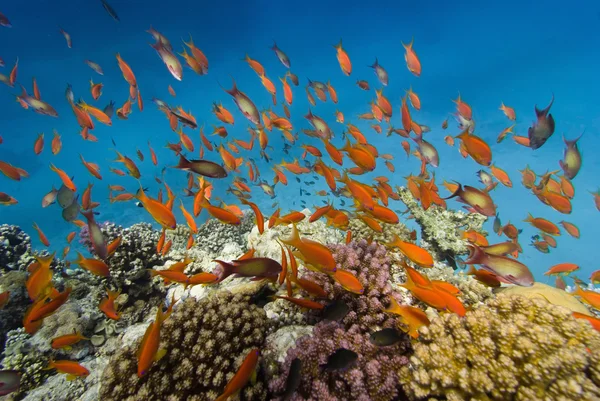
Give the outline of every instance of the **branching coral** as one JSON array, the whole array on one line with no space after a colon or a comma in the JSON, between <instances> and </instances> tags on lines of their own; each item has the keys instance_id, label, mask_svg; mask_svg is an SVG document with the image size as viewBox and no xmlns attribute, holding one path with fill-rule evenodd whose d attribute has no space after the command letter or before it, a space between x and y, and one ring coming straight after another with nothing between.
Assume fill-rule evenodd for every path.
<instances>
[{"instance_id":1,"label":"branching coral","mask_svg":"<svg viewBox=\"0 0 600 401\"><path fill-rule=\"evenodd\" d=\"M357 326L347 331L337 322L322 322L316 326L313 335L301 338L295 348L289 350L282 369L286 373L270 382L269 388L276 395L284 392L288 373L293 360L298 357L302 362L300 374L300 385L290 400L297 401L303 400L338 401L350 400L363 401L395 400L401 395L396 372L399 368L408 362L408 358L404 356L407 350L407 342L400 342L395 345L383 348L378 347L370 342L368 334L361 333ZM326 371L320 365L327 363L327 358L340 348L346 348L358 354L358 359L355 364L346 370Z\"/></svg>"},{"instance_id":2,"label":"branching coral","mask_svg":"<svg viewBox=\"0 0 600 401\"><path fill-rule=\"evenodd\" d=\"M406 392L412 399L445 400L595 400L600 399L600 335L587 322L572 317L570 311L537 298L531 299L519 296L500 295L485 306L469 312L462 319L453 314L447 314L433 321L430 326L421 328L419 338L414 347L414 354L410 359L410 365L400 369L399 378Z\"/></svg>"},{"instance_id":3,"label":"branching coral","mask_svg":"<svg viewBox=\"0 0 600 401\"><path fill-rule=\"evenodd\" d=\"M410 347L407 336L394 346L380 348L372 344L369 339L369 334L382 328L395 327L398 323L396 318L383 312L389 304L389 298L393 297L400 303L405 303L402 296L393 292L389 282L390 260L384 247L375 243L369 244L364 240L346 245L330 245L338 269L350 270L358 279L364 287L364 293L359 295L350 293L323 273L307 272L304 277L323 286L330 300L341 300L349 306L350 312L339 322L322 322L317 324L312 335L300 339L294 348L289 350L285 361L280 367L281 375L270 382L270 389L277 394L283 392L292 360L297 357L302 360L301 382L299 387L292 400L391 400L399 396L401 392L395 372L408 361L406 355ZM359 358L355 366L345 371L326 372L318 366L327 362L327 357L340 347L350 349L358 354Z\"/></svg>"},{"instance_id":4,"label":"branching coral","mask_svg":"<svg viewBox=\"0 0 600 401\"><path fill-rule=\"evenodd\" d=\"M165 321L161 330L161 347L168 351L165 357L153 366L147 375L140 380L137 376L137 365L136 352L138 344L119 350L108 365L103 375L100 399L108 401L115 400L123 401L144 400L214 400L223 390L226 384L234 375L248 351L252 348L262 348L268 327L268 321L263 310L249 303L251 294L221 292L200 301L190 298L178 305L171 316ZM260 379L254 384L247 384L240 396L242 400L263 400L267 398L265 385Z\"/></svg>"},{"instance_id":5,"label":"branching coral","mask_svg":"<svg viewBox=\"0 0 600 401\"><path fill-rule=\"evenodd\" d=\"M369 244L364 240L346 245L330 245L338 269L348 270L356 276L364 287L364 292L360 295L350 293L337 283L332 281L326 274L309 271L305 274L305 278L313 281L322 284L330 300L343 300L351 310L343 320L344 325L348 328L357 324L363 332L368 332L377 327L394 327L397 320L382 311L389 305L389 297L394 296L399 303L406 303L402 296L393 292L389 283L390 275L390 260L384 246L374 243Z\"/></svg>"}]
</instances>

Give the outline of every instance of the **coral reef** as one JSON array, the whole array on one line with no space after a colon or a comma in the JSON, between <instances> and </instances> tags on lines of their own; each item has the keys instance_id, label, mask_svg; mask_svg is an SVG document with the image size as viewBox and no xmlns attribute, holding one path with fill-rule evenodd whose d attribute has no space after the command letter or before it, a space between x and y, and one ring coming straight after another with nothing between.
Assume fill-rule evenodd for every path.
<instances>
[{"instance_id":1,"label":"coral reef","mask_svg":"<svg viewBox=\"0 0 600 401\"><path fill-rule=\"evenodd\" d=\"M400 381L411 399L444 400L505 400L509 399L526 400L587 400L600 399L600 333L591 328L587 322L571 317L571 310L553 305L542 299L517 296L500 295L484 306L469 312L462 319L454 314L447 314L433 321L431 325L420 329L420 337L414 345L414 354L410 359L410 365L401 368L399 372Z\"/></svg>"},{"instance_id":2,"label":"coral reef","mask_svg":"<svg viewBox=\"0 0 600 401\"><path fill-rule=\"evenodd\" d=\"M268 257L279 261L281 257L281 251L276 239L282 237L284 238L289 236L291 232L291 225L280 225L268 229L265 224L265 230L263 234L259 234L257 227L253 228L248 237L247 246L256 250L256 255L263 257ZM329 227L321 220L309 223L307 218L296 225L299 233L301 237L307 237L322 244L339 243L343 242L345 234L335 228ZM310 211L307 209L300 211L309 217Z\"/></svg>"},{"instance_id":3,"label":"coral reef","mask_svg":"<svg viewBox=\"0 0 600 401\"><path fill-rule=\"evenodd\" d=\"M494 293L510 295L519 295L531 298L541 298L555 305L559 305L569 309L572 311L582 313L582 314L593 315L584 304L570 294L563 290L539 282L535 282L533 286L530 287L516 286L498 287Z\"/></svg>"},{"instance_id":4,"label":"coral reef","mask_svg":"<svg viewBox=\"0 0 600 401\"><path fill-rule=\"evenodd\" d=\"M364 240L348 244L330 245L338 269L342 269L352 272L359 280L365 289L362 295L351 294L339 284L330 279L326 274L311 271L305 272L304 277L322 285L330 300L342 300L349 306L350 311L342 321L346 328L350 328L356 324L362 332L369 332L378 328L395 327L396 319L382 311L389 305L389 297L393 295L400 304L410 303L410 295L404 296L393 292L389 281L390 277L390 260L385 247L376 243L369 244Z\"/></svg>"},{"instance_id":5,"label":"coral reef","mask_svg":"<svg viewBox=\"0 0 600 401\"><path fill-rule=\"evenodd\" d=\"M27 308L30 303L29 297L25 285L27 277L27 273L23 271L10 271L0 276L0 293L6 291L10 291L8 302L0 312L0 352L4 349L6 336L9 331L20 327Z\"/></svg>"},{"instance_id":6,"label":"coral reef","mask_svg":"<svg viewBox=\"0 0 600 401\"><path fill-rule=\"evenodd\" d=\"M31 241L29 235L22 230L17 226L4 224L0 226L0 271L19 270L24 271L27 267L34 259L31 250Z\"/></svg>"},{"instance_id":7,"label":"coral reef","mask_svg":"<svg viewBox=\"0 0 600 401\"><path fill-rule=\"evenodd\" d=\"M11 331L7 334L5 346L1 363L3 369L13 369L21 371L20 392L26 392L41 385L53 372L42 369L48 364L48 358L42 353L32 347L28 340L30 336L22 328Z\"/></svg>"},{"instance_id":8,"label":"coral reef","mask_svg":"<svg viewBox=\"0 0 600 401\"><path fill-rule=\"evenodd\" d=\"M403 240L409 240L411 231L404 224L400 223L396 224L380 223L383 230L380 234L370 228L361 220L356 218L353 218L349 220L348 230L352 232L352 238L356 241L363 239L371 239L375 242L382 243L386 243L390 242L394 239L394 235L396 235Z\"/></svg>"},{"instance_id":9,"label":"coral reef","mask_svg":"<svg viewBox=\"0 0 600 401\"><path fill-rule=\"evenodd\" d=\"M396 371L409 361L405 355L409 346L408 340L386 347L378 347L370 342L368 334L362 333L356 327L346 331L341 324L334 322L322 322L315 327L313 335L301 338L295 348L289 350L283 366L284 374L269 383L269 389L276 395L284 392L288 373L293 360L298 357L302 362L300 374L300 385L290 400L296 401L303 400L375 401L393 400L402 395ZM327 362L328 357L340 348L346 348L358 354L358 359L354 365L344 370L329 371L319 367Z\"/></svg>"},{"instance_id":10,"label":"coral reef","mask_svg":"<svg viewBox=\"0 0 600 401\"><path fill-rule=\"evenodd\" d=\"M478 232L484 233L482 226L488 217L475 213L466 213L459 211L448 210L435 206L431 206L425 211L406 187L397 187L397 191L402 201L407 207L421 228L422 234L421 246L427 249L436 255L435 259L440 260L446 260L457 254L462 254L467 253L466 242L462 237L460 230L474 230Z\"/></svg>"},{"instance_id":11,"label":"coral reef","mask_svg":"<svg viewBox=\"0 0 600 401\"><path fill-rule=\"evenodd\" d=\"M247 238L254 225L254 215L246 211L241 219L241 224L238 225L224 224L218 220L213 218L208 219L204 224L198 227L198 232L196 236L196 245L194 246L203 250L213 258L221 254L224 247L228 244L237 244L244 253L247 249Z\"/></svg>"},{"instance_id":12,"label":"coral reef","mask_svg":"<svg viewBox=\"0 0 600 401\"><path fill-rule=\"evenodd\" d=\"M136 351L139 343L119 350L109 363L102 377L102 385L100 389L100 399L108 401L114 400L125 401L154 399L161 400L214 400L223 390L225 385L234 375L248 351L252 348L262 348L268 327L268 321L263 310L249 303L251 293L240 292L233 294L223 291L198 301L190 297L176 307L173 313L163 324L161 331L161 347L168 351L164 358L154 365L146 376L140 380L137 376L137 364ZM240 396L242 400L266 400L266 387L259 377L258 381L245 387Z\"/></svg>"}]
</instances>

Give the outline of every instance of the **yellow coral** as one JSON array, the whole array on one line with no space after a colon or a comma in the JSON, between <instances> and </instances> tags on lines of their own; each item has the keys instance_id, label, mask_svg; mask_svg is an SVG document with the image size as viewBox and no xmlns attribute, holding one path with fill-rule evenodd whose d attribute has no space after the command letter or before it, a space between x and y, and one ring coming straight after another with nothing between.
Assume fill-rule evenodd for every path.
<instances>
[{"instance_id":1,"label":"yellow coral","mask_svg":"<svg viewBox=\"0 0 600 401\"><path fill-rule=\"evenodd\" d=\"M572 317L570 310L549 303L543 299L501 294L485 306L469 312L462 319L454 314L447 314L433 321L431 325L420 330L420 336L414 345L414 352L409 365L402 367L399 373L400 381L406 393L411 399L446 400L600 400L600 334L583 321Z\"/></svg>"}]
</instances>

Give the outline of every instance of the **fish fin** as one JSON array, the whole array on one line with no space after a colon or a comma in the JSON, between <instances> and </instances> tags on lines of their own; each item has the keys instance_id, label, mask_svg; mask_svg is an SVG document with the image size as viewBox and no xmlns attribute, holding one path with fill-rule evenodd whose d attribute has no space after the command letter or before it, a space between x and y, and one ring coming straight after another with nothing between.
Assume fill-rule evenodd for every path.
<instances>
[{"instance_id":1,"label":"fish fin","mask_svg":"<svg viewBox=\"0 0 600 401\"><path fill-rule=\"evenodd\" d=\"M161 359L166 355L167 351L166 349L159 349L156 354L154 358L154 361L157 362Z\"/></svg>"}]
</instances>

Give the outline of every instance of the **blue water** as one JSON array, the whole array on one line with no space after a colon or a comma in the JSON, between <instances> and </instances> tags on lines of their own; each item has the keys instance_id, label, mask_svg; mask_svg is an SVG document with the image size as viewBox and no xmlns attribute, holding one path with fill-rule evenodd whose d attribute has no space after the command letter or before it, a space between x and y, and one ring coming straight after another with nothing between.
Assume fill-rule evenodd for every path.
<instances>
[{"instance_id":1,"label":"blue water","mask_svg":"<svg viewBox=\"0 0 600 401\"><path fill-rule=\"evenodd\" d=\"M139 185L130 176L119 177L109 172L108 167L124 168L114 161L113 138L119 151L135 160L142 173L141 182L155 195L159 187L153 177L161 174L162 167L178 163L172 152L162 147L179 139L150 99L156 97L191 110L209 135L213 124L221 125L210 111L213 101L222 102L236 117L235 127L227 127L231 137L249 140L248 123L218 84L231 88L230 74L261 110L273 106L257 75L241 60L246 53L263 64L281 96L280 77L286 70L270 49L274 38L291 59L291 70L301 79L301 87L294 87L294 102L290 108L295 132L310 127L304 118L309 106L303 87L308 79L332 83L338 92L339 104L319 102L312 112L326 119L335 132L334 144L341 147L343 127L335 122L334 110L343 110L347 121L357 125L381 152L393 152L396 174L390 174L380 159L377 170L358 179L365 182L378 175L390 176L394 184L405 184L403 176L418 172L419 163L413 156L408 160L400 146L400 137L379 135L355 116L369 110L368 104L375 92L364 92L355 85L357 79L367 79L373 88L380 87L370 66L377 58L390 74L390 84L383 92L394 104L393 126L400 127L400 98L410 85L422 100L422 112L413 112L414 119L433 128L425 138L436 146L442 159L435 179L456 180L464 184L479 185L475 173L481 167L445 144L442 137L460 132L451 118L447 132L439 127L453 110L458 91L473 108L478 134L492 145L494 163L509 172L514 188L499 187L491 193L504 223L509 220L524 230L519 239L525 251L521 258L542 281L542 273L555 263L570 262L581 265L580 278L597 269L595 249L600 232L597 210L588 191L597 191L600 159L593 155L600 145L598 104L600 59L598 29L600 7L591 1L559 2L508 1L500 2L408 2L386 1L370 2L306 1L294 4L238 1L205 2L191 1L109 1L121 18L120 24L111 19L98 1L32 1L3 3L0 9L13 23L13 29L0 27L0 56L7 65L0 71L7 76L15 59L19 58L18 81L31 90L31 78L36 77L43 99L55 107L61 117L53 118L22 109L14 99L19 90L0 85L0 133L5 141L0 147L0 159L26 169L31 177L18 182L0 176L0 190L18 198L19 205L0 208L0 222L20 225L32 234L35 249L42 247L30 225L35 220L50 239L52 249L61 250L74 226L62 220L60 207L41 208L41 197L61 181L48 167L51 162L74 177L80 192L93 181L93 199L100 202L98 221L112 220L125 226L151 218L132 202L109 204L107 184L121 184L133 193ZM561 134L573 139L586 129L579 143L584 155L583 168L574 181L576 191L572 215L562 215L546 206L521 185L518 171L527 164L538 173L557 168L564 149ZM72 84L76 95L102 108L112 99L121 107L129 92L114 57L118 51L134 70L146 108L141 114L135 105L127 122L114 117L112 128L96 123L97 144L85 141L79 136L79 127L64 94L67 83ZM181 38L188 39L190 32L210 61L209 74L202 77L185 68L183 82L175 81L151 47L152 37L144 31L152 25L171 40L175 50L182 51ZM552 109L557 125L555 135L540 149L533 151L515 144L510 138L498 145L494 138L510 123L498 109L502 100L517 110L516 134L525 135L534 118L533 105L546 106L554 93L556 100ZM528 213L557 222L563 219L577 224L582 231L579 241L564 234L558 239L558 248L544 255L527 245L537 230L522 221ZM300 209L297 184L292 174L288 174L289 187L276 186L277 199L266 198L257 186L252 197L267 216L275 199L285 209ZM406 69L401 41L407 43L413 38L424 69L419 79ZM275 163L301 156L302 149L292 149L289 156L282 153L283 141L275 129L269 136L269 154ZM341 39L354 65L350 78L342 74L332 46ZM167 167L165 180L181 197L187 174ZM93 178L79 161L79 154L101 166L102 182ZM62 135L63 149L57 157L49 152L53 128ZM91 102L89 79L105 84L99 102ZM33 154L33 144L39 132L45 132L46 148L40 156ZM228 181L215 181L215 196L234 202L225 192ZM102 65L105 76L99 76L82 62L88 58ZM263 178L272 183L271 166L261 161L259 167ZM147 144L149 140L157 153L160 166L151 165ZM57 26L72 34L73 48L69 50ZM314 195L305 199L310 207L327 199ZM318 141L301 134L299 142L321 146ZM185 130L199 148L198 131ZM147 158L140 164L135 154L138 147ZM322 179L309 190L327 189ZM220 162L218 152L207 154L208 159ZM176 90L177 98L168 95L168 84ZM257 145L250 156L259 161ZM394 209L405 209L401 203L391 203ZM449 207L460 208L460 204L449 200ZM192 199L183 198L189 211ZM492 233L489 241L501 240ZM283 115L280 104L273 109ZM177 209L178 222L185 222ZM301 179L314 180L309 174ZM491 231L491 219L485 226Z\"/></svg>"}]
</instances>

